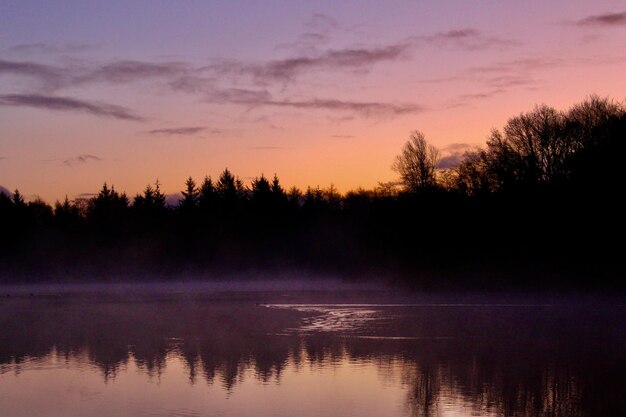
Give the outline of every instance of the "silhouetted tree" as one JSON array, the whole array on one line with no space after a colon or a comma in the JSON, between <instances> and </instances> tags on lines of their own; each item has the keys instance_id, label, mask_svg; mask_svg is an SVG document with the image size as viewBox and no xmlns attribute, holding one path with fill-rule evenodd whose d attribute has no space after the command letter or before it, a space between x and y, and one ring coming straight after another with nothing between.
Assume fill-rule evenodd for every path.
<instances>
[{"instance_id":1,"label":"silhouetted tree","mask_svg":"<svg viewBox=\"0 0 626 417\"><path fill-rule=\"evenodd\" d=\"M191 176L185 181L186 189L182 191L183 198L179 201L179 208L183 210L190 211L194 210L198 206L199 194L199 190L197 189L195 181L194 181Z\"/></svg>"},{"instance_id":2,"label":"silhouetted tree","mask_svg":"<svg viewBox=\"0 0 626 417\"><path fill-rule=\"evenodd\" d=\"M330 186L322 191L323 198L328 207L335 209L340 209L342 202L342 196L337 190L333 183Z\"/></svg>"},{"instance_id":3,"label":"silhouetted tree","mask_svg":"<svg viewBox=\"0 0 626 417\"><path fill-rule=\"evenodd\" d=\"M529 186L548 183L556 179L566 177L565 164L567 159L575 149L573 141L565 133L565 119L564 114L544 105L537 107L534 111L509 119L502 132L494 130L487 142L491 171L496 174L502 187L506 188L515 184Z\"/></svg>"},{"instance_id":4,"label":"silhouetted tree","mask_svg":"<svg viewBox=\"0 0 626 417\"><path fill-rule=\"evenodd\" d=\"M53 216L53 212L52 207L40 198L36 198L28 203L27 206L32 224L33 223L36 225L46 225L51 223Z\"/></svg>"},{"instance_id":5,"label":"silhouetted tree","mask_svg":"<svg viewBox=\"0 0 626 417\"><path fill-rule=\"evenodd\" d=\"M13 204L13 202L10 196L0 191L0 212L6 215L7 215L8 211L12 208ZM7 218L5 217L3 216L3 218Z\"/></svg>"},{"instance_id":6,"label":"silhouetted tree","mask_svg":"<svg viewBox=\"0 0 626 417\"><path fill-rule=\"evenodd\" d=\"M307 187L307 190L304 195L304 199L302 207L305 212L312 212L320 210L324 205L324 194L322 190L318 187L313 188L311 187Z\"/></svg>"},{"instance_id":7,"label":"silhouetted tree","mask_svg":"<svg viewBox=\"0 0 626 417\"><path fill-rule=\"evenodd\" d=\"M343 199L344 206L350 211L356 211L367 210L367 207L376 199L377 195L375 191L359 188L357 189L348 191Z\"/></svg>"},{"instance_id":8,"label":"silhouetted tree","mask_svg":"<svg viewBox=\"0 0 626 417\"><path fill-rule=\"evenodd\" d=\"M613 102L608 99L602 99L596 96L592 96L582 103L573 106L567 114L566 131L571 136L577 150L568 160L568 174L576 186L582 186L587 190L596 189L610 195L623 186L626 173L623 168L622 156L626 151L626 107L622 104Z\"/></svg>"},{"instance_id":9,"label":"silhouetted tree","mask_svg":"<svg viewBox=\"0 0 626 417\"><path fill-rule=\"evenodd\" d=\"M254 209L259 211L262 216L267 215L271 210L275 208L271 183L262 174L261 177L253 179L251 186L251 199Z\"/></svg>"},{"instance_id":10,"label":"silhouetted tree","mask_svg":"<svg viewBox=\"0 0 626 417\"><path fill-rule=\"evenodd\" d=\"M214 206L217 195L217 191L210 176L206 176L203 181L199 189L198 198L198 204L201 210L206 211L210 210Z\"/></svg>"},{"instance_id":11,"label":"silhouetted tree","mask_svg":"<svg viewBox=\"0 0 626 417\"><path fill-rule=\"evenodd\" d=\"M387 198L396 197L398 194L398 189L400 184L396 182L378 182L378 184L374 191L378 196Z\"/></svg>"},{"instance_id":12,"label":"silhouetted tree","mask_svg":"<svg viewBox=\"0 0 626 417\"><path fill-rule=\"evenodd\" d=\"M82 219L84 219L88 218L91 203L91 199L83 197L78 197L74 199L72 203L73 207L75 207L79 214Z\"/></svg>"},{"instance_id":13,"label":"silhouetted tree","mask_svg":"<svg viewBox=\"0 0 626 417\"><path fill-rule=\"evenodd\" d=\"M560 112L546 106L540 106L529 112L510 119L502 131L493 130L487 143L487 149L467 153L456 171L456 187L465 194L474 194L523 188L529 190L539 187L564 183L575 178L578 183L585 182L590 186L607 184L622 174L613 168L621 164L615 157L622 154L623 145L623 127L626 111L623 106L592 95L588 100L574 106L567 112Z\"/></svg>"},{"instance_id":14,"label":"silhouetted tree","mask_svg":"<svg viewBox=\"0 0 626 417\"><path fill-rule=\"evenodd\" d=\"M480 150L466 153L460 165L454 169L456 175L453 181L453 187L462 192L468 195L477 195L497 191L499 187L498 179L494 176L492 171L488 153L484 150Z\"/></svg>"},{"instance_id":15,"label":"silhouetted tree","mask_svg":"<svg viewBox=\"0 0 626 417\"><path fill-rule=\"evenodd\" d=\"M23 198L21 194L17 188L14 192L12 199L14 206L19 208L20 207L25 207L25 203Z\"/></svg>"},{"instance_id":16,"label":"silhouetted tree","mask_svg":"<svg viewBox=\"0 0 626 417\"><path fill-rule=\"evenodd\" d=\"M593 95L581 103L575 105L566 113L566 132L575 145L576 149L589 148L611 140L611 135L614 128L614 123L618 121L626 115L626 107L620 103L616 103L606 98L601 98L597 95Z\"/></svg>"},{"instance_id":17,"label":"silhouetted tree","mask_svg":"<svg viewBox=\"0 0 626 417\"><path fill-rule=\"evenodd\" d=\"M248 191L245 186L242 180L238 177L236 177L235 182L235 187L237 192L237 196L239 200L244 200L248 198Z\"/></svg>"},{"instance_id":18,"label":"silhouetted tree","mask_svg":"<svg viewBox=\"0 0 626 417\"><path fill-rule=\"evenodd\" d=\"M57 223L66 227L70 227L70 225L74 225L80 223L81 217L78 207L70 202L66 194L66 196L63 203L56 201L54 209L54 218Z\"/></svg>"},{"instance_id":19,"label":"silhouetted tree","mask_svg":"<svg viewBox=\"0 0 626 417\"><path fill-rule=\"evenodd\" d=\"M165 196L160 189L160 184L157 178L154 188L149 183L144 190L143 195L137 194L133 202L133 209L137 212L148 217L153 217L163 215L167 210L165 202Z\"/></svg>"},{"instance_id":20,"label":"silhouetted tree","mask_svg":"<svg viewBox=\"0 0 626 417\"><path fill-rule=\"evenodd\" d=\"M280 184L279 178L278 178L276 173L275 173L273 178L271 188L273 193L278 194L284 194L284 191L281 185Z\"/></svg>"},{"instance_id":21,"label":"silhouetted tree","mask_svg":"<svg viewBox=\"0 0 626 417\"><path fill-rule=\"evenodd\" d=\"M400 155L399 154L391 168L400 174L401 180L406 189L414 192L427 189L436 186L436 170L440 157L437 148L428 144L422 132L416 130L412 132L410 138L405 144Z\"/></svg>"},{"instance_id":22,"label":"silhouetted tree","mask_svg":"<svg viewBox=\"0 0 626 417\"><path fill-rule=\"evenodd\" d=\"M269 201L270 197L272 194L272 187L267 179L266 179L263 174L258 178L254 178L251 184L252 198L254 200L262 200Z\"/></svg>"},{"instance_id":23,"label":"silhouetted tree","mask_svg":"<svg viewBox=\"0 0 626 417\"><path fill-rule=\"evenodd\" d=\"M89 201L88 214L88 220L92 223L107 227L119 225L126 215L129 207L129 201L125 193L119 194L113 187L109 188L105 182L102 188L96 197L94 197Z\"/></svg>"},{"instance_id":24,"label":"silhouetted tree","mask_svg":"<svg viewBox=\"0 0 626 417\"><path fill-rule=\"evenodd\" d=\"M242 181L238 178L237 178L226 168L220 176L216 185L216 190L218 198L219 208L223 213L228 213L230 217L235 215L234 213L241 208L242 204L246 199L247 193Z\"/></svg>"},{"instance_id":25,"label":"silhouetted tree","mask_svg":"<svg viewBox=\"0 0 626 417\"><path fill-rule=\"evenodd\" d=\"M272 214L274 218L279 218L284 216L288 207L288 199L287 194L281 185L278 177L275 173L270 186L271 192L271 204Z\"/></svg>"},{"instance_id":26,"label":"silhouetted tree","mask_svg":"<svg viewBox=\"0 0 626 417\"><path fill-rule=\"evenodd\" d=\"M18 189L16 189L13 194L10 207L10 211L13 222L11 226L18 229L22 228L27 225L29 218L29 214L27 209L27 205Z\"/></svg>"},{"instance_id":27,"label":"silhouetted tree","mask_svg":"<svg viewBox=\"0 0 626 417\"><path fill-rule=\"evenodd\" d=\"M271 186L271 191L274 198L275 202L280 203L286 202L286 194L280 183L279 179L275 173L274 175Z\"/></svg>"},{"instance_id":28,"label":"silhouetted tree","mask_svg":"<svg viewBox=\"0 0 626 417\"><path fill-rule=\"evenodd\" d=\"M226 201L233 201L237 199L238 195L238 188L235 178L230 171L226 168L222 173L219 178L216 186L216 190L221 200Z\"/></svg>"},{"instance_id":29,"label":"silhouetted tree","mask_svg":"<svg viewBox=\"0 0 626 417\"><path fill-rule=\"evenodd\" d=\"M289 206L292 208L296 209L300 208L301 205L303 201L303 195L301 191L301 190L294 186L289 189L289 190L287 194L287 198Z\"/></svg>"}]
</instances>

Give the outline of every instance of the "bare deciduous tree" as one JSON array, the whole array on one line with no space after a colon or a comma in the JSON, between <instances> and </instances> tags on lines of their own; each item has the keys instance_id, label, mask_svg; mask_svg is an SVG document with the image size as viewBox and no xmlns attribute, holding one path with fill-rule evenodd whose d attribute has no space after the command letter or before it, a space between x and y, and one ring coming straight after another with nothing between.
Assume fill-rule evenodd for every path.
<instances>
[{"instance_id":1,"label":"bare deciduous tree","mask_svg":"<svg viewBox=\"0 0 626 417\"><path fill-rule=\"evenodd\" d=\"M438 149L434 146L428 144L423 134L416 130L411 133L410 139L405 144L401 153L397 156L395 161L392 166L392 169L400 174L401 181L406 188L412 191L417 191L426 189L436 185L436 169L440 159L440 154Z\"/></svg>"},{"instance_id":2,"label":"bare deciduous tree","mask_svg":"<svg viewBox=\"0 0 626 417\"><path fill-rule=\"evenodd\" d=\"M564 166L568 157L574 150L572 142L568 136L564 134L565 122L565 114L547 106L543 105L537 107L531 112L522 114L509 120L504 128L502 133L494 129L487 143L490 153L495 157L494 161L499 165L494 165L495 170L500 172L505 184L510 182L532 184L546 183L564 175Z\"/></svg>"}]
</instances>

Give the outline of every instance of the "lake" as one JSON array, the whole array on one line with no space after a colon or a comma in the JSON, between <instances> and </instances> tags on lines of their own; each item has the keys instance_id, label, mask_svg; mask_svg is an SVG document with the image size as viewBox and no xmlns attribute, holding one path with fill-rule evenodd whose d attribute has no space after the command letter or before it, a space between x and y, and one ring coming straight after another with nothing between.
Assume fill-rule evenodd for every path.
<instances>
[{"instance_id":1,"label":"lake","mask_svg":"<svg viewBox=\"0 0 626 417\"><path fill-rule=\"evenodd\" d=\"M618 297L484 294L406 294L387 289L310 283L302 287L273 283L235 287L217 284L119 286L19 287L2 289L0 305L0 417L74 416L261 416L626 416L626 303Z\"/></svg>"}]
</instances>

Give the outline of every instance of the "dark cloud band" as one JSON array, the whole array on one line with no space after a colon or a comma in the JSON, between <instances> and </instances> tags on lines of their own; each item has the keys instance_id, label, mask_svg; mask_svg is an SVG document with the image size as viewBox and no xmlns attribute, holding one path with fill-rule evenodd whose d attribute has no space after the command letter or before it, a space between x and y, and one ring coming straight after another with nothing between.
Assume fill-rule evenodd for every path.
<instances>
[{"instance_id":1,"label":"dark cloud band","mask_svg":"<svg viewBox=\"0 0 626 417\"><path fill-rule=\"evenodd\" d=\"M89 154L82 154L75 157L69 158L64 160L63 163L68 166L73 166L79 164L84 164L90 162L97 162L102 160L101 158L95 155Z\"/></svg>"},{"instance_id":2,"label":"dark cloud band","mask_svg":"<svg viewBox=\"0 0 626 417\"><path fill-rule=\"evenodd\" d=\"M154 135L174 136L177 135L194 135L202 132L208 129L206 127L198 126L193 126L189 127L167 128L158 129L154 129L147 132L148 133Z\"/></svg>"},{"instance_id":3,"label":"dark cloud band","mask_svg":"<svg viewBox=\"0 0 626 417\"><path fill-rule=\"evenodd\" d=\"M0 105L8 106L27 107L59 111L76 111L90 114L95 116L134 121L144 121L144 119L131 111L121 106L111 104L91 102L73 98L41 95L37 94L11 94L9 95L0 95Z\"/></svg>"},{"instance_id":4,"label":"dark cloud band","mask_svg":"<svg viewBox=\"0 0 626 417\"><path fill-rule=\"evenodd\" d=\"M615 13L610 13L598 15L592 15L577 21L575 25L584 27L589 26L609 26L607 27L616 26L621 26L626 25L626 10L625 12Z\"/></svg>"}]
</instances>

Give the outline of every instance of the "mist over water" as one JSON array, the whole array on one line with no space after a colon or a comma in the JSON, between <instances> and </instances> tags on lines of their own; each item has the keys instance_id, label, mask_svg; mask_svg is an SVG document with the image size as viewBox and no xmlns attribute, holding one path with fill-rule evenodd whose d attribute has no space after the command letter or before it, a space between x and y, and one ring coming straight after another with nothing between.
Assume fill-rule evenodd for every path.
<instances>
[{"instance_id":1,"label":"mist over water","mask_svg":"<svg viewBox=\"0 0 626 417\"><path fill-rule=\"evenodd\" d=\"M0 321L0 416L313 416L450 416L488 415L501 416L588 416L623 415L626 410L624 373L626 369L626 306L620 298L511 295L400 294L386 288L355 288L345 284L327 282L321 289L284 282L272 286L168 285L121 286L104 292L106 287L41 287L3 288Z\"/></svg>"}]
</instances>

